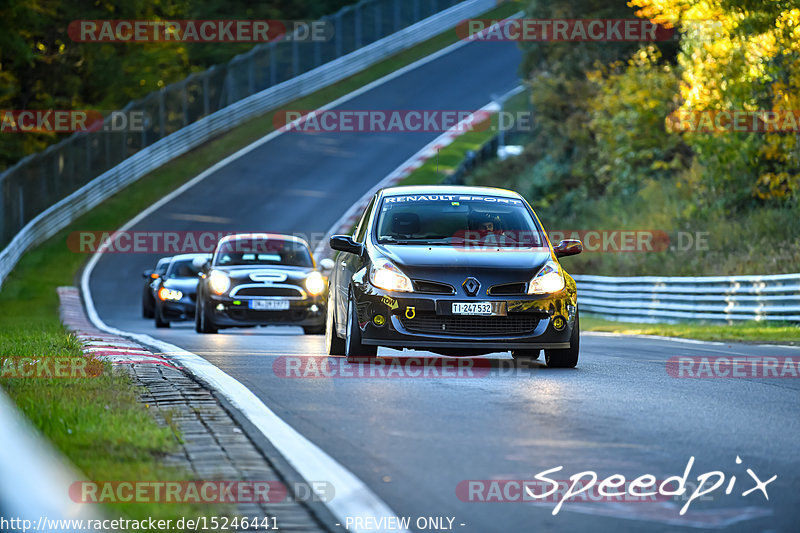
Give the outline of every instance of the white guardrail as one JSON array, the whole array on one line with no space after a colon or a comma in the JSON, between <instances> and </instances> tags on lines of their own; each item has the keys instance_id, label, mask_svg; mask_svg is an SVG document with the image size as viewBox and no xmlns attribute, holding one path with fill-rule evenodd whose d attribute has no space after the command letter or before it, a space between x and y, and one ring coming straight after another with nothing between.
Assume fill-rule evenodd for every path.
<instances>
[{"instance_id":1,"label":"white guardrail","mask_svg":"<svg viewBox=\"0 0 800 533\"><path fill-rule=\"evenodd\" d=\"M34 429L0 387L0 425L2 437L2 452L0 456L0 516L6 521L6 525L0 524L0 530L9 531L35 530L44 531L76 532L82 530L71 524L55 524L59 520L99 519L104 518L95 504L77 503L70 498L70 488L72 484L84 480L47 441Z\"/></svg>"},{"instance_id":2,"label":"white guardrail","mask_svg":"<svg viewBox=\"0 0 800 533\"><path fill-rule=\"evenodd\" d=\"M635 322L673 322L690 319L733 322L746 320L800 322L800 274L782 274L782 275L711 277L612 277L585 275L575 275L578 291L579 305L582 311L601 315L608 319Z\"/></svg>"},{"instance_id":3,"label":"white guardrail","mask_svg":"<svg viewBox=\"0 0 800 533\"><path fill-rule=\"evenodd\" d=\"M400 31L298 76L241 100L187 126L141 150L118 165L105 172L74 193L45 210L27 224L0 253L0 286L24 253L32 247L53 236L77 218L122 189L157 168L219 135L257 116L344 79L378 62L455 26L465 19L476 16L497 6L498 0L466 0Z\"/></svg>"}]
</instances>

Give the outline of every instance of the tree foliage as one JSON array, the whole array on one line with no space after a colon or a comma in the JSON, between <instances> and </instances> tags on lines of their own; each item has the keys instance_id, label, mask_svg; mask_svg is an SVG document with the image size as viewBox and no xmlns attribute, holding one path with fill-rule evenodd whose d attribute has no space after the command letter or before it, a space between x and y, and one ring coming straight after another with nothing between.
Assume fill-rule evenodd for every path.
<instances>
[{"instance_id":1,"label":"tree foliage","mask_svg":"<svg viewBox=\"0 0 800 533\"><path fill-rule=\"evenodd\" d=\"M584 200L604 195L622 196L635 194L650 182L666 180L691 189L697 209L751 209L766 203L796 207L800 192L800 147L798 131L731 131L709 132L676 131L668 127L668 118L674 113L700 113L709 111L798 112L800 108L800 8L791 0L632 0L629 5L598 0L573 0L555 3L530 0L526 16L537 18L646 18L676 30L676 40L651 43L618 43L540 42L524 44L525 56L522 69L527 79L536 116L536 132L526 151L526 164L507 185L521 189L543 205L557 204L562 214L567 214Z\"/></svg>"}]
</instances>

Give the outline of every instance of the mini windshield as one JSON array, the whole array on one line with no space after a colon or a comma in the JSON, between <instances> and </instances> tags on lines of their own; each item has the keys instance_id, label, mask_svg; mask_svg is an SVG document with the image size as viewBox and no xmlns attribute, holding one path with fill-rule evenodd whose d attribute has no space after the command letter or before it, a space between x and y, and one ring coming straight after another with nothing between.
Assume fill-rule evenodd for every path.
<instances>
[{"instance_id":1,"label":"mini windshield","mask_svg":"<svg viewBox=\"0 0 800 533\"><path fill-rule=\"evenodd\" d=\"M254 265L278 265L313 268L313 261L308 247L303 243L289 240L262 238L256 237L252 238L227 240L221 244L215 256L214 265L219 266Z\"/></svg>"},{"instance_id":2,"label":"mini windshield","mask_svg":"<svg viewBox=\"0 0 800 533\"><path fill-rule=\"evenodd\" d=\"M377 243L383 244L468 245L479 243L495 247L541 247L545 241L532 216L522 201L518 199L492 196L440 195L404 195L400 196L387 196L383 200L377 221Z\"/></svg>"}]
</instances>

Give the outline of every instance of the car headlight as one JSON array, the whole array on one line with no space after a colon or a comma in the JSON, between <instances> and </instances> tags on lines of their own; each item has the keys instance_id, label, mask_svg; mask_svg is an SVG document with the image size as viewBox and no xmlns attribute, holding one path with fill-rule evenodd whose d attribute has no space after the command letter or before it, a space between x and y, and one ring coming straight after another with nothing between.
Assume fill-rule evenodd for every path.
<instances>
[{"instance_id":1,"label":"car headlight","mask_svg":"<svg viewBox=\"0 0 800 533\"><path fill-rule=\"evenodd\" d=\"M171 300L174 301L180 300L183 296L182 292L178 290L175 290L164 287L159 289L158 294L159 298L163 301Z\"/></svg>"},{"instance_id":2,"label":"car headlight","mask_svg":"<svg viewBox=\"0 0 800 533\"><path fill-rule=\"evenodd\" d=\"M404 274L394 264L387 260L380 260L373 264L370 270L370 281L376 287L386 290L404 292L412 292L413 288L411 280Z\"/></svg>"},{"instance_id":3,"label":"car headlight","mask_svg":"<svg viewBox=\"0 0 800 533\"><path fill-rule=\"evenodd\" d=\"M209 287L211 291L218 295L225 293L230 288L230 279L228 275L220 271L213 271L209 273Z\"/></svg>"},{"instance_id":4,"label":"car headlight","mask_svg":"<svg viewBox=\"0 0 800 533\"><path fill-rule=\"evenodd\" d=\"M325 281L323 277L320 272L314 271L308 275L305 281L305 285L307 290L310 295L315 296L321 294L325 289Z\"/></svg>"},{"instance_id":5,"label":"car headlight","mask_svg":"<svg viewBox=\"0 0 800 533\"><path fill-rule=\"evenodd\" d=\"M537 274L529 283L528 294L549 294L558 292L564 289L565 285L565 281L557 264L552 261L548 261Z\"/></svg>"}]
</instances>

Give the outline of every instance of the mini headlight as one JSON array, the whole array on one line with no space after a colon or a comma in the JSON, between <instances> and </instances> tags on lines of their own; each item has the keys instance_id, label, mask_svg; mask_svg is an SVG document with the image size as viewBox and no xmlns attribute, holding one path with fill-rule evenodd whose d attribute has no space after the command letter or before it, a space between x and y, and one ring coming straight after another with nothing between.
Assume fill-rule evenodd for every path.
<instances>
[{"instance_id":1,"label":"mini headlight","mask_svg":"<svg viewBox=\"0 0 800 533\"><path fill-rule=\"evenodd\" d=\"M163 301L170 300L176 301L181 299L183 295L181 291L177 290L173 290L165 287L159 288L158 294L159 298Z\"/></svg>"},{"instance_id":2,"label":"mini headlight","mask_svg":"<svg viewBox=\"0 0 800 533\"><path fill-rule=\"evenodd\" d=\"M230 279L228 275L220 271L211 271L208 276L209 282L209 287L211 291L218 295L225 293L230 288Z\"/></svg>"},{"instance_id":3,"label":"mini headlight","mask_svg":"<svg viewBox=\"0 0 800 533\"><path fill-rule=\"evenodd\" d=\"M325 289L325 281L323 277L320 273L315 271L309 274L305 281L305 285L307 290L310 295L315 296L321 294Z\"/></svg>"},{"instance_id":4,"label":"mini headlight","mask_svg":"<svg viewBox=\"0 0 800 533\"><path fill-rule=\"evenodd\" d=\"M370 281L374 286L385 290L403 292L413 292L413 286L411 280L404 274L394 264L387 260L379 260L370 268Z\"/></svg>"},{"instance_id":5,"label":"mini headlight","mask_svg":"<svg viewBox=\"0 0 800 533\"><path fill-rule=\"evenodd\" d=\"M565 282L557 264L551 261L546 263L533 279L529 282L528 294L549 294L558 292L564 289Z\"/></svg>"}]
</instances>

